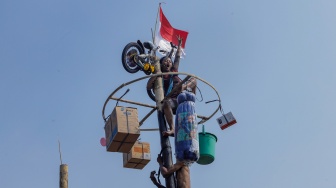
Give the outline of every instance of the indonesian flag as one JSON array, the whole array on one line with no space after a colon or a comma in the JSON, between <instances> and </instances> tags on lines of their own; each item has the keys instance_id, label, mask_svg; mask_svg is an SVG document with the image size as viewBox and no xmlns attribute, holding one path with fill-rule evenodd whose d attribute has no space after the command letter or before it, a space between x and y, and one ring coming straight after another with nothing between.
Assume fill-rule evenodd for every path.
<instances>
[{"instance_id":1,"label":"indonesian flag","mask_svg":"<svg viewBox=\"0 0 336 188\"><path fill-rule=\"evenodd\" d=\"M183 54L184 54L184 50L186 41L187 40L188 32L181 30L173 28L163 13L163 12L160 5L160 17L159 30L156 34L155 40L155 44L160 47L161 50L166 50L164 51L170 52L171 48L170 42L177 46L178 45L178 41L177 36L179 36L183 39L182 42L181 46Z\"/></svg>"}]
</instances>

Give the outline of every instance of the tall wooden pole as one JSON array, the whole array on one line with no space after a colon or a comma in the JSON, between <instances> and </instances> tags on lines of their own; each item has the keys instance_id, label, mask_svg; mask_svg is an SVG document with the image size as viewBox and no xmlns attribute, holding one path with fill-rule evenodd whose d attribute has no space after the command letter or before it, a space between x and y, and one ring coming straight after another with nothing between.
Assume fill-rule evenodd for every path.
<instances>
[{"instance_id":1,"label":"tall wooden pole","mask_svg":"<svg viewBox=\"0 0 336 188\"><path fill-rule=\"evenodd\" d=\"M159 132L160 136L163 159L164 166L167 168L171 167L173 165L171 144L168 137L163 137L162 132L167 130L166 123L164 115L161 101L164 99L163 87L162 78L158 77L155 82L154 85L154 90L156 101L156 102L158 109L158 114ZM173 174L166 178L165 177L166 184L166 188L175 188L176 182ZM156 73L156 74L161 73L159 59L156 59L156 61L154 65Z\"/></svg>"},{"instance_id":2,"label":"tall wooden pole","mask_svg":"<svg viewBox=\"0 0 336 188\"><path fill-rule=\"evenodd\" d=\"M62 188L68 188L68 165L64 164L61 164L60 167L60 176L59 187Z\"/></svg>"}]
</instances>

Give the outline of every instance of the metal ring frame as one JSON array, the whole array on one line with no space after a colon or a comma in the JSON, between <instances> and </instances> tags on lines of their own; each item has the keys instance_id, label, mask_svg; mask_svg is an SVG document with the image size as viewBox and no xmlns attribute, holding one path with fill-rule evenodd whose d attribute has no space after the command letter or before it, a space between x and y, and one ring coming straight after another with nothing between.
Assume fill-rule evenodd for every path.
<instances>
[{"instance_id":1,"label":"metal ring frame","mask_svg":"<svg viewBox=\"0 0 336 188\"><path fill-rule=\"evenodd\" d=\"M117 91L118 91L125 86L129 85L133 83L147 78L160 76L167 75L173 75L171 74L178 75L184 75L196 78L209 86L215 91L218 97L218 102L219 102L218 106L214 112L209 116L208 117L199 115L197 117L203 119L197 124L201 124L204 123L210 119L217 113L220 108L221 100L219 95L216 89L211 84L204 80L194 75L188 73L182 72L166 72L168 73L163 73L155 74L144 76L122 84L109 95L104 104L102 112L102 116L105 122L106 122L105 111L106 106L110 99L111 100L120 100L118 101L129 103L146 107L152 108L152 109L140 122L140 127L146 119L158 108L155 106L150 105L121 99L113 97L113 95L117 93Z\"/></svg>"}]
</instances>

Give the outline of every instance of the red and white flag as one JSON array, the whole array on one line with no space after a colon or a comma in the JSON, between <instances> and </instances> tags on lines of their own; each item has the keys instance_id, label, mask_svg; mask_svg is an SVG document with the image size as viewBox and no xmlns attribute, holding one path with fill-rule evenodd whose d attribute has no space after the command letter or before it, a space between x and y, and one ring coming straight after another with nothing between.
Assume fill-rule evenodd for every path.
<instances>
[{"instance_id":1,"label":"red and white flag","mask_svg":"<svg viewBox=\"0 0 336 188\"><path fill-rule=\"evenodd\" d=\"M174 28L171 25L168 20L163 13L163 12L160 5L159 15L160 13L160 22L158 27L159 29L155 37L155 42L156 46L160 46L160 49L162 49L168 52L170 52L171 48L170 42L177 46L178 45L178 41L177 36L180 36L183 40L181 46L183 54L188 34L188 32Z\"/></svg>"}]
</instances>

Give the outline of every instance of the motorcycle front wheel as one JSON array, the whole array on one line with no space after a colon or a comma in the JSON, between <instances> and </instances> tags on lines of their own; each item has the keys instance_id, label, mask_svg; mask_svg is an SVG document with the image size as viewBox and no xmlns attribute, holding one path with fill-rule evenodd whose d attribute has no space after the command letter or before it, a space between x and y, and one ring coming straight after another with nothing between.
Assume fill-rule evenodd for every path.
<instances>
[{"instance_id":1,"label":"motorcycle front wheel","mask_svg":"<svg viewBox=\"0 0 336 188\"><path fill-rule=\"evenodd\" d=\"M138 72L141 68L136 64L136 56L144 53L144 52L140 45L134 42L129 42L124 48L122 54L122 64L125 70L130 73L134 73Z\"/></svg>"}]
</instances>

